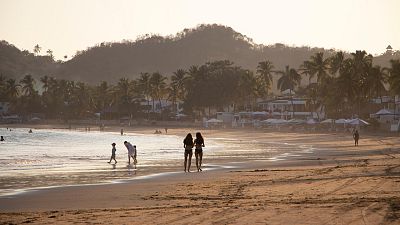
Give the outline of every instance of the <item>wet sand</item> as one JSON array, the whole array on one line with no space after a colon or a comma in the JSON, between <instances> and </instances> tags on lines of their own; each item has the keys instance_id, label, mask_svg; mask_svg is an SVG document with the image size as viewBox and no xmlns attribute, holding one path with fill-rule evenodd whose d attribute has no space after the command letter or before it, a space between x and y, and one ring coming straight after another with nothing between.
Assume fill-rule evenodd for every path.
<instances>
[{"instance_id":1,"label":"wet sand","mask_svg":"<svg viewBox=\"0 0 400 225\"><path fill-rule=\"evenodd\" d=\"M228 166L224 169L190 173L178 172L149 179L131 181L127 183L103 185L81 186L53 188L12 196L0 198L0 224L18 224L22 223L45 224L98 223L127 224L304 224L400 224L400 137L368 136L361 133L360 145L355 148L350 134L319 134L272 132L248 130L203 130L204 137L238 138L244 142L262 139L302 145L311 145L315 149L313 153L307 153L290 156L283 160L244 160L235 164L226 161L212 162ZM168 129L168 134L185 135L195 129ZM142 133L155 131L150 128ZM205 164L209 163L205 155Z\"/></svg>"}]
</instances>

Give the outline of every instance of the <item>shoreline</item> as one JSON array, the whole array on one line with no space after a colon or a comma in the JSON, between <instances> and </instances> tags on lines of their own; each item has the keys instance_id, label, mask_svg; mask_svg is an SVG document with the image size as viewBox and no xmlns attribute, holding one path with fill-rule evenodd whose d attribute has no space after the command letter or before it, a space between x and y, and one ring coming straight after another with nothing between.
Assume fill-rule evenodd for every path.
<instances>
[{"instance_id":1,"label":"shoreline","mask_svg":"<svg viewBox=\"0 0 400 225\"><path fill-rule=\"evenodd\" d=\"M233 130L204 130L205 137L224 138L234 138L248 144L253 140L277 141L282 143L307 145L313 148L313 153L295 154L284 160L273 161L263 160L245 160L237 163L240 167L189 173L177 172L170 175L122 183L88 186L54 188L0 199L0 223L66 223L91 221L101 223L105 221L112 224L130 223L145 224L164 224L168 223L179 224L195 223L238 224L248 223L291 224L295 221L299 224L357 224L361 223L376 224L399 224L400 218L400 139L390 136L381 136L361 135L360 146L354 148L352 138L347 134L292 133ZM185 135L191 128L169 128L168 134ZM223 165L227 161L215 160ZM154 131L150 127L144 133Z\"/></svg>"}]
</instances>

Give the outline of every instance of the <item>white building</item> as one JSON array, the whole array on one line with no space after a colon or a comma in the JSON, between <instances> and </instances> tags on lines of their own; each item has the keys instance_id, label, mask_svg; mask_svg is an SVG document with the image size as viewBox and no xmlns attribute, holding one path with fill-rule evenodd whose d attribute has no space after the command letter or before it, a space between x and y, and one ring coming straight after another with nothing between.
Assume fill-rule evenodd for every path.
<instances>
[{"instance_id":1,"label":"white building","mask_svg":"<svg viewBox=\"0 0 400 225\"><path fill-rule=\"evenodd\" d=\"M269 113L269 117L281 118L282 119L297 118L308 119L306 118L322 119L325 117L325 113L320 109L322 108L316 109L314 113L308 104L306 99L298 98L292 98L294 99L286 98L278 99L260 102L258 104L261 109Z\"/></svg>"}]
</instances>

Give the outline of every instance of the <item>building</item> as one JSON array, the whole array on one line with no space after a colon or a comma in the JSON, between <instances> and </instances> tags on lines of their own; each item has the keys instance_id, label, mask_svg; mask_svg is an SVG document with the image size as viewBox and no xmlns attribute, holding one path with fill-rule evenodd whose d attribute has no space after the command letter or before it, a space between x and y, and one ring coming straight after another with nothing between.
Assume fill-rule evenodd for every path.
<instances>
[{"instance_id":1,"label":"building","mask_svg":"<svg viewBox=\"0 0 400 225\"><path fill-rule=\"evenodd\" d=\"M309 119L307 118L321 119L325 118L325 114L321 108L318 109L313 112L307 102L307 99L301 98L279 98L277 99L259 102L258 105L261 109L269 113L269 117L272 118L288 119L292 118Z\"/></svg>"}]
</instances>

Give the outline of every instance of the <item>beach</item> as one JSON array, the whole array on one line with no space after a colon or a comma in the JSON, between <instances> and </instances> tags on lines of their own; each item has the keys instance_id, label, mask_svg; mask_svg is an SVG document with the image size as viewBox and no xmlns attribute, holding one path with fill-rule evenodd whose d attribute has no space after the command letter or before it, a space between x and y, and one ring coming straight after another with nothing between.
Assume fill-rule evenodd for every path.
<instances>
[{"instance_id":1,"label":"beach","mask_svg":"<svg viewBox=\"0 0 400 225\"><path fill-rule=\"evenodd\" d=\"M359 146L355 147L350 133L320 133L266 132L262 130L238 130L201 130L206 141L208 137L237 140L242 148L254 148L254 140L262 140L266 143L281 143L295 150L286 151L284 155L275 154L262 157L263 152L248 153L254 156L238 153L235 158L223 157L214 157L210 162L204 154L205 171L201 172L184 173L183 169L177 168L164 173L118 183L63 186L36 190L16 195L0 197L0 224L32 223L37 224L106 223L115 224L309 224L400 224L400 138L396 136L369 135L361 132ZM195 132L197 128L169 128L167 134L184 137L187 132ZM155 128L136 128L125 132L140 132L144 134L151 134ZM195 165L194 158L191 165L194 171ZM115 132L120 130L114 127Z\"/></svg>"}]
</instances>

